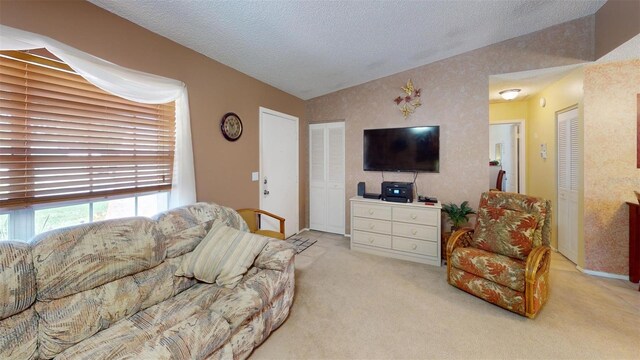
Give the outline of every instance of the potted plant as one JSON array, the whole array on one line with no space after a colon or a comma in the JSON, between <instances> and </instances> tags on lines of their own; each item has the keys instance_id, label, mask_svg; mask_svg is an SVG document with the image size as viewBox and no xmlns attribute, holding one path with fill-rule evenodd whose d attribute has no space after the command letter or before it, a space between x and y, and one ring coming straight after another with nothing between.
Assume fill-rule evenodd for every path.
<instances>
[{"instance_id":1,"label":"potted plant","mask_svg":"<svg viewBox=\"0 0 640 360\"><path fill-rule=\"evenodd\" d=\"M468 205L468 201L464 201L459 205L452 203L444 204L442 207L442 211L448 215L449 220L452 224L451 229L452 232L460 228L460 226L468 222L470 214L475 214L475 211Z\"/></svg>"}]
</instances>

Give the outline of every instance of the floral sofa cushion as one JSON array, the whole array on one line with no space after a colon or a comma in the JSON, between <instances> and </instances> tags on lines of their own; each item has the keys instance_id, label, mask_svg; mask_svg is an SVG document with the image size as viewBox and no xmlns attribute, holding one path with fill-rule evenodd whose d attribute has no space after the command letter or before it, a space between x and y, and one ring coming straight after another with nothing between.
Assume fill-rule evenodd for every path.
<instances>
[{"instance_id":1,"label":"floral sofa cushion","mask_svg":"<svg viewBox=\"0 0 640 360\"><path fill-rule=\"evenodd\" d=\"M492 253L479 249L468 247L470 248L456 248L453 252L451 258L452 266L488 280L492 281L520 292L524 292L525 280L525 265L524 261L513 259L509 257Z\"/></svg>"},{"instance_id":2,"label":"floral sofa cushion","mask_svg":"<svg viewBox=\"0 0 640 360\"><path fill-rule=\"evenodd\" d=\"M476 248L522 260L526 259L533 248L533 237L540 220L535 215L507 209L494 207L485 207L478 210L478 219L471 246Z\"/></svg>"},{"instance_id":3,"label":"floral sofa cushion","mask_svg":"<svg viewBox=\"0 0 640 360\"><path fill-rule=\"evenodd\" d=\"M525 297L523 292L519 292L494 282L472 274L462 270L452 267L450 271L450 281L457 287L469 293L489 302L519 314L525 314Z\"/></svg>"}]
</instances>

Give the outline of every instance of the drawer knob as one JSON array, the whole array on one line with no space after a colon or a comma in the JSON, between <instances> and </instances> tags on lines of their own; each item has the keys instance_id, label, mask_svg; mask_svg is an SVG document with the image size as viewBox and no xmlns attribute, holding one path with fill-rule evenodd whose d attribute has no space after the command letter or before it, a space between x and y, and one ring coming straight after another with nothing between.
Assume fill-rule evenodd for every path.
<instances>
[{"instance_id":1,"label":"drawer knob","mask_svg":"<svg viewBox=\"0 0 640 360\"><path fill-rule=\"evenodd\" d=\"M369 224L369 228L372 229L375 227L375 224Z\"/></svg>"},{"instance_id":2,"label":"drawer knob","mask_svg":"<svg viewBox=\"0 0 640 360\"><path fill-rule=\"evenodd\" d=\"M412 214L410 215L411 219L415 219L414 220L418 217L417 216L416 214Z\"/></svg>"},{"instance_id":3,"label":"drawer knob","mask_svg":"<svg viewBox=\"0 0 640 360\"><path fill-rule=\"evenodd\" d=\"M417 234L417 230L413 229L412 232L413 235L416 235Z\"/></svg>"},{"instance_id":4,"label":"drawer knob","mask_svg":"<svg viewBox=\"0 0 640 360\"><path fill-rule=\"evenodd\" d=\"M417 249L417 245L415 244L412 245L412 250L416 250Z\"/></svg>"},{"instance_id":5,"label":"drawer knob","mask_svg":"<svg viewBox=\"0 0 640 360\"><path fill-rule=\"evenodd\" d=\"M374 212L374 210L373 209L369 209L368 212L371 216Z\"/></svg>"},{"instance_id":6,"label":"drawer knob","mask_svg":"<svg viewBox=\"0 0 640 360\"><path fill-rule=\"evenodd\" d=\"M373 238L369 238L369 242L372 243L374 242L374 239Z\"/></svg>"}]
</instances>

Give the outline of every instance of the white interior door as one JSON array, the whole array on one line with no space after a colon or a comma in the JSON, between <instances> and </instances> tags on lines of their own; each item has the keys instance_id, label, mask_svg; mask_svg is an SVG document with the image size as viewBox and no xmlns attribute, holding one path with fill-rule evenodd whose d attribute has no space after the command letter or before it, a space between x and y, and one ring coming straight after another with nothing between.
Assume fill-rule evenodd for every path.
<instances>
[{"instance_id":1,"label":"white interior door","mask_svg":"<svg viewBox=\"0 0 640 360\"><path fill-rule=\"evenodd\" d=\"M285 236L289 237L299 232L299 168L298 164L299 152L298 118L260 107L260 208L285 218ZM266 217L262 217L261 228L279 230L279 223Z\"/></svg>"},{"instance_id":2,"label":"white interior door","mask_svg":"<svg viewBox=\"0 0 640 360\"><path fill-rule=\"evenodd\" d=\"M577 263L578 251L578 177L579 155L578 130L578 110L574 109L559 114L557 119L558 167L558 207L557 211L558 223L558 251L574 263Z\"/></svg>"},{"instance_id":3,"label":"white interior door","mask_svg":"<svg viewBox=\"0 0 640 360\"><path fill-rule=\"evenodd\" d=\"M344 122L337 123L311 124L309 138L310 144L310 229L344 234L345 222L345 191L344 187L345 161L344 147L345 143Z\"/></svg>"},{"instance_id":4,"label":"white interior door","mask_svg":"<svg viewBox=\"0 0 640 360\"><path fill-rule=\"evenodd\" d=\"M327 210L325 156L325 128L324 124L311 124L309 127L309 149L310 179L309 183L310 191L309 201L310 221L310 229L326 231L325 227L327 222Z\"/></svg>"}]
</instances>

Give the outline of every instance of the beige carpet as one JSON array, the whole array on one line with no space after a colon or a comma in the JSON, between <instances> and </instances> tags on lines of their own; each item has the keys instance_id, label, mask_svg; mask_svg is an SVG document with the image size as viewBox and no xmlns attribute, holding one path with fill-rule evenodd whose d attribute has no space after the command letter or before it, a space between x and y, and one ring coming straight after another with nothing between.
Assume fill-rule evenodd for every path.
<instances>
[{"instance_id":1,"label":"beige carpet","mask_svg":"<svg viewBox=\"0 0 640 360\"><path fill-rule=\"evenodd\" d=\"M547 359L637 359L640 353L640 292L629 282L591 277L578 272L571 263L556 253L552 259L550 300L535 320L528 320L461 291L447 284L445 278L446 268L423 265L349 251L348 238L311 231L302 235L318 238L318 242L296 258L296 293L289 319L252 353L252 359L504 359L526 358Z\"/></svg>"}]
</instances>

